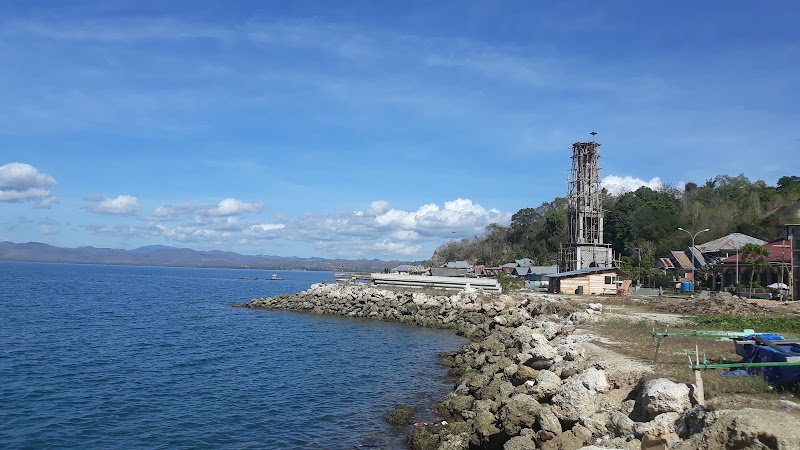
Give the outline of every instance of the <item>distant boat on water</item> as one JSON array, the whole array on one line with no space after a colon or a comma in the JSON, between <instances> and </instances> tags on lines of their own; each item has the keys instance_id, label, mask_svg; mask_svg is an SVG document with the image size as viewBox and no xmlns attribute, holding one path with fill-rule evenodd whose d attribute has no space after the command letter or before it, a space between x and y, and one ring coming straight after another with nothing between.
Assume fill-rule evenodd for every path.
<instances>
[{"instance_id":1,"label":"distant boat on water","mask_svg":"<svg viewBox=\"0 0 800 450\"><path fill-rule=\"evenodd\" d=\"M265 278L268 280L283 280L283 278L278 277L277 274L273 274L271 277Z\"/></svg>"},{"instance_id":2,"label":"distant boat on water","mask_svg":"<svg viewBox=\"0 0 800 450\"><path fill-rule=\"evenodd\" d=\"M259 278L257 277L239 277L239 279L253 280L257 280Z\"/></svg>"}]
</instances>

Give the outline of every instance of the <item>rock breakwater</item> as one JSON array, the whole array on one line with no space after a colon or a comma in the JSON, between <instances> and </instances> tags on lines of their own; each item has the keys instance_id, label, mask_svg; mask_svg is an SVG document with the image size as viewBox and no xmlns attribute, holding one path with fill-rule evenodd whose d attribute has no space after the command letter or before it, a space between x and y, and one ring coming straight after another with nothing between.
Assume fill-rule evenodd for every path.
<instances>
[{"instance_id":1,"label":"rock breakwater","mask_svg":"<svg viewBox=\"0 0 800 450\"><path fill-rule=\"evenodd\" d=\"M598 320L602 317L603 305L599 303L573 305L563 297L547 294L489 295L480 291L462 292L451 295L378 289L366 284L317 284L302 293L251 300L234 306L376 319L435 328L453 329L473 342L446 356L443 361L458 381L453 391L435 407L441 419L437 423L415 427L408 437L408 444L415 449L467 449L494 448L517 449L577 449L591 445L608 448L640 449L643 440L654 439L674 440L675 449L693 442L724 442L731 427L740 425L735 412L709 411L696 403L694 385L678 383L652 375L648 366L603 349L592 342L598 338L582 330L581 324ZM795 448L797 436L779 436L776 430L736 430L736 437L745 436L755 448ZM784 414L780 419L797 425L797 418Z\"/></svg>"}]
</instances>

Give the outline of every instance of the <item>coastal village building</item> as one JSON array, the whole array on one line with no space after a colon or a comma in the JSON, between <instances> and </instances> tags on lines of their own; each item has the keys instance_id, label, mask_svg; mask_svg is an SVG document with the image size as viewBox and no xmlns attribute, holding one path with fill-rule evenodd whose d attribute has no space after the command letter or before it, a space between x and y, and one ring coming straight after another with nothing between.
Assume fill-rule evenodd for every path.
<instances>
[{"instance_id":1,"label":"coastal village building","mask_svg":"<svg viewBox=\"0 0 800 450\"><path fill-rule=\"evenodd\" d=\"M400 265L389 270L389 273L395 274L412 275L429 275L430 273L429 269L421 265L415 265L403 264L405 265Z\"/></svg>"},{"instance_id":2,"label":"coastal village building","mask_svg":"<svg viewBox=\"0 0 800 450\"><path fill-rule=\"evenodd\" d=\"M514 275L528 280L526 286L533 287L545 287L549 286L549 281L550 275L558 272L558 265L554 265L550 266L541 266L519 267L515 269Z\"/></svg>"},{"instance_id":3,"label":"coastal village building","mask_svg":"<svg viewBox=\"0 0 800 450\"><path fill-rule=\"evenodd\" d=\"M598 149L600 143L593 142L577 142L572 145L573 152L571 173L568 181L567 210L567 233L568 243L562 246L559 255L559 270L563 272L573 271L591 267L613 267L613 258L611 246L603 241L604 214L602 206L598 159L600 155Z\"/></svg>"},{"instance_id":4,"label":"coastal village building","mask_svg":"<svg viewBox=\"0 0 800 450\"><path fill-rule=\"evenodd\" d=\"M735 283L736 268L726 269L724 275L716 266L721 262L738 254L744 245L750 243L758 245L765 245L765 241L740 233L733 233L699 245L694 248L688 247L683 251L672 251L665 257L659 258L656 262L656 268L668 272L679 272L675 281L691 280L693 267L695 271L710 265L716 265L712 274L713 289L721 289ZM729 284L722 279L729 279L735 280Z\"/></svg>"},{"instance_id":5,"label":"coastal village building","mask_svg":"<svg viewBox=\"0 0 800 450\"><path fill-rule=\"evenodd\" d=\"M800 300L800 200L783 210L779 216L779 221L783 228L783 238L788 241L791 251L790 262L789 291L793 300Z\"/></svg>"},{"instance_id":6,"label":"coastal village building","mask_svg":"<svg viewBox=\"0 0 800 450\"><path fill-rule=\"evenodd\" d=\"M474 272L473 266L465 261L451 261L440 267L432 267L430 270L432 276L457 277L461 277Z\"/></svg>"},{"instance_id":7,"label":"coastal village building","mask_svg":"<svg viewBox=\"0 0 800 450\"><path fill-rule=\"evenodd\" d=\"M770 251L769 255L762 259L770 265L769 269L754 272L753 266L743 260L740 253L723 260L716 265L712 277L712 285L715 289L722 290L726 287L736 285L736 274L738 269L739 277L739 283L749 283L751 278L765 287L775 283L789 284L791 275L792 242L784 239L761 245Z\"/></svg>"},{"instance_id":8,"label":"coastal village building","mask_svg":"<svg viewBox=\"0 0 800 450\"><path fill-rule=\"evenodd\" d=\"M550 291L568 294L589 294L593 295L606 294L616 294L625 284L629 285L631 280L626 280L627 274L620 269L615 267L594 267L559 273L549 274Z\"/></svg>"},{"instance_id":9,"label":"coastal village building","mask_svg":"<svg viewBox=\"0 0 800 450\"><path fill-rule=\"evenodd\" d=\"M720 261L738 253L744 245L750 243L761 246L767 242L741 233L732 233L722 237L696 246L699 251L707 258L714 258Z\"/></svg>"}]
</instances>

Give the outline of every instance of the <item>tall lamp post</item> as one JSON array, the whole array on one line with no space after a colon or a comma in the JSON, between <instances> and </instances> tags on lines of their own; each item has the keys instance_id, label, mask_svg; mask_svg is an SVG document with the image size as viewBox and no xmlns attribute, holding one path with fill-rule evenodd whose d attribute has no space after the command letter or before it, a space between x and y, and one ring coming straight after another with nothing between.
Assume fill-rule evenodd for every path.
<instances>
[{"instance_id":1,"label":"tall lamp post","mask_svg":"<svg viewBox=\"0 0 800 450\"><path fill-rule=\"evenodd\" d=\"M678 226L678 230L686 232L691 236L692 240L691 263L692 261L692 292L696 291L695 290L695 265L694 258L695 256L694 251L695 243L695 239L697 235L703 232L709 231L708 227L693 234L687 230L686 230Z\"/></svg>"}]
</instances>

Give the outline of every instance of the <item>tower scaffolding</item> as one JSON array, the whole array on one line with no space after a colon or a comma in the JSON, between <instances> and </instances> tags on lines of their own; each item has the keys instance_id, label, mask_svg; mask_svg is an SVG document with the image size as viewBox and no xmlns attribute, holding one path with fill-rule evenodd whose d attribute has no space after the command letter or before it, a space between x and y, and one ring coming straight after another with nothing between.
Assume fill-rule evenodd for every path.
<instances>
[{"instance_id":1,"label":"tower scaffolding","mask_svg":"<svg viewBox=\"0 0 800 450\"><path fill-rule=\"evenodd\" d=\"M599 143L593 142L577 142L573 144L572 166L568 182L567 207L567 223L568 243L560 249L559 270L563 272L592 267L613 267L612 251L609 244L603 242L603 227L604 217L599 172Z\"/></svg>"}]
</instances>

